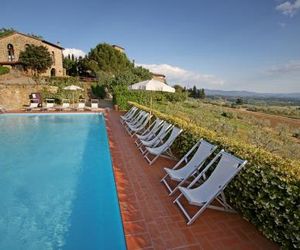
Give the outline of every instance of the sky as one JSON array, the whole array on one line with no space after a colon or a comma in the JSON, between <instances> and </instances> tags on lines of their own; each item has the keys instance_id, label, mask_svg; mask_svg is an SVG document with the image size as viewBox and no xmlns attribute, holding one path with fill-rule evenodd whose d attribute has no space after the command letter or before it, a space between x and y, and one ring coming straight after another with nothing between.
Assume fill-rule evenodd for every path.
<instances>
[{"instance_id":1,"label":"sky","mask_svg":"<svg viewBox=\"0 0 300 250\"><path fill-rule=\"evenodd\" d=\"M177 84L189 87L196 86L200 88L227 90L243 90L276 93L300 92L300 0L232 0L222 1L200 0L154 0L148 1L138 0L119 1L113 0L106 1L100 0L71 1L55 0L50 1L36 0L17 1L1 0L0 27L11 27L23 33L32 33L40 35L50 42L60 42L63 47L77 55L83 55L88 52L99 43L105 42L119 45L125 48L127 56L137 64L148 68L153 72L165 74L170 85Z\"/></svg>"}]
</instances>

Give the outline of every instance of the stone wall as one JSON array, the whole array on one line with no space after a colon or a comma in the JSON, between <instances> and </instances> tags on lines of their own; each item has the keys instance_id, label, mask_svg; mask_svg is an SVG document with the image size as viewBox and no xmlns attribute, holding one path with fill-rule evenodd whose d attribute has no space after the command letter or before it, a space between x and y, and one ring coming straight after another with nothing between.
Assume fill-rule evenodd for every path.
<instances>
[{"instance_id":1,"label":"stone wall","mask_svg":"<svg viewBox=\"0 0 300 250\"><path fill-rule=\"evenodd\" d=\"M8 110L14 110L21 109L25 106L29 104L29 95L34 92L38 92L42 90L43 85L31 84L0 84L0 106L1 106Z\"/></svg>"},{"instance_id":2,"label":"stone wall","mask_svg":"<svg viewBox=\"0 0 300 250\"><path fill-rule=\"evenodd\" d=\"M29 96L31 93L40 92L45 88L48 88L48 91L53 93L57 91L57 87L49 85L43 84L11 84L13 83L6 84L0 83L0 106L6 109L7 110L18 110L22 109L26 106L28 106L30 101ZM87 82L81 82L84 84L83 88L88 102L88 99L92 97L91 90L91 84L93 83Z\"/></svg>"}]
</instances>

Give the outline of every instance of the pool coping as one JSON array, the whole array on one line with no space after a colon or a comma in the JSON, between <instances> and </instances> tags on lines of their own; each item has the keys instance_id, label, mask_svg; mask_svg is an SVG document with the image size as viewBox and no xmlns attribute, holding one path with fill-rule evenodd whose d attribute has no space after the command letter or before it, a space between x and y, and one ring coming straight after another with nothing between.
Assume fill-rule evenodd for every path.
<instances>
[{"instance_id":1,"label":"pool coping","mask_svg":"<svg viewBox=\"0 0 300 250\"><path fill-rule=\"evenodd\" d=\"M103 114L104 115L106 111L100 111L98 112L42 112L44 113L37 112L31 113L23 112L3 113L0 115L5 116L33 116L37 115L41 116L54 115L99 115Z\"/></svg>"}]
</instances>

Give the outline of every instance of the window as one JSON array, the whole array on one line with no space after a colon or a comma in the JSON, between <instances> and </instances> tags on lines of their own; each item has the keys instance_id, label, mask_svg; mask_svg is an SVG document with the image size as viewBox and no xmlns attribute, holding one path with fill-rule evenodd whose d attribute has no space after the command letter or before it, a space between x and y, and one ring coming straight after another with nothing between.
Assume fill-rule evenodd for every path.
<instances>
[{"instance_id":1,"label":"window","mask_svg":"<svg viewBox=\"0 0 300 250\"><path fill-rule=\"evenodd\" d=\"M57 76L56 75L56 71L55 68L52 68L50 72L50 76L53 77Z\"/></svg>"},{"instance_id":2,"label":"window","mask_svg":"<svg viewBox=\"0 0 300 250\"><path fill-rule=\"evenodd\" d=\"M8 54L8 61L10 62L14 61L15 58L14 53L14 48L12 44L8 44L7 46Z\"/></svg>"},{"instance_id":3,"label":"window","mask_svg":"<svg viewBox=\"0 0 300 250\"><path fill-rule=\"evenodd\" d=\"M52 59L52 63L55 64L55 54L53 50L51 54Z\"/></svg>"}]
</instances>

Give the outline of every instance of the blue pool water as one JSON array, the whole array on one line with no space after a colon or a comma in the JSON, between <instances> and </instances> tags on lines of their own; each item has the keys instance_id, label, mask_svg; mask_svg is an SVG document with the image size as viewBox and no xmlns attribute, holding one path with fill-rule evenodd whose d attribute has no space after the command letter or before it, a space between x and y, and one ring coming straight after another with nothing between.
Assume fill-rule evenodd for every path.
<instances>
[{"instance_id":1,"label":"blue pool water","mask_svg":"<svg viewBox=\"0 0 300 250\"><path fill-rule=\"evenodd\" d=\"M110 155L104 119L102 115L95 114L41 115L0 115L0 249L15 250L78 249L125 249L125 243Z\"/></svg>"}]
</instances>

